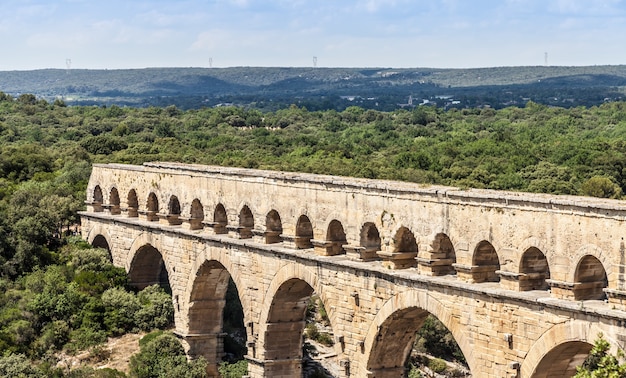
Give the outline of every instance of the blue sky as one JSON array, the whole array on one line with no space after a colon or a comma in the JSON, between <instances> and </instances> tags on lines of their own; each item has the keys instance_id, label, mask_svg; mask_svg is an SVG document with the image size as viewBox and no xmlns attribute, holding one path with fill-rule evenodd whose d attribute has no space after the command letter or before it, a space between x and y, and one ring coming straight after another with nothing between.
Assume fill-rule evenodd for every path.
<instances>
[{"instance_id":1,"label":"blue sky","mask_svg":"<svg viewBox=\"0 0 626 378\"><path fill-rule=\"evenodd\" d=\"M0 70L23 70L43 68L66 68L66 59L71 59L71 68L210 67L255 66L312 66L315 55L318 67L426 67L449 68L543 65L547 51L549 65L587 65L626 64L626 0L206 0L0 0Z\"/></svg>"}]
</instances>

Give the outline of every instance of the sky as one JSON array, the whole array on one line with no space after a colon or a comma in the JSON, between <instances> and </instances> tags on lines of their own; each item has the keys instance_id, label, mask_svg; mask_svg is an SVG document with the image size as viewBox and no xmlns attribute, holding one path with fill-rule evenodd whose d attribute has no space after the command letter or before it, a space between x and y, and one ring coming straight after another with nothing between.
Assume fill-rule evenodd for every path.
<instances>
[{"instance_id":1,"label":"sky","mask_svg":"<svg viewBox=\"0 0 626 378\"><path fill-rule=\"evenodd\" d=\"M0 71L48 68L113 69L156 67L225 67L244 66L313 67L315 58L317 67L413 67L460 68L545 65L564 66L607 65L626 64L626 0L105 0L0 0Z\"/></svg>"}]
</instances>

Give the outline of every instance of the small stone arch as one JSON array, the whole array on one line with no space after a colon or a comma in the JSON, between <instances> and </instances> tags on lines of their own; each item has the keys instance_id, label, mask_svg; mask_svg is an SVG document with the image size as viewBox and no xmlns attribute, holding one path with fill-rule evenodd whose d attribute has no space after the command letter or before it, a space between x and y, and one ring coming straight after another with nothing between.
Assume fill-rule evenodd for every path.
<instances>
[{"instance_id":1,"label":"small stone arch","mask_svg":"<svg viewBox=\"0 0 626 378\"><path fill-rule=\"evenodd\" d=\"M380 233L375 223L371 222L365 222L361 228L360 235L359 246L361 250L358 256L360 260L365 261L374 260L378 258L377 252L381 250L382 243Z\"/></svg>"},{"instance_id":2,"label":"small stone arch","mask_svg":"<svg viewBox=\"0 0 626 378\"><path fill-rule=\"evenodd\" d=\"M147 202L146 205L146 216L148 221L158 221L159 203L158 198L154 192L150 192L148 196Z\"/></svg>"},{"instance_id":3,"label":"small stone arch","mask_svg":"<svg viewBox=\"0 0 626 378\"><path fill-rule=\"evenodd\" d=\"M178 197L174 195L172 195L169 200L168 207L167 220L170 225L179 225L183 222L180 218L181 212L181 206Z\"/></svg>"},{"instance_id":4,"label":"small stone arch","mask_svg":"<svg viewBox=\"0 0 626 378\"><path fill-rule=\"evenodd\" d=\"M93 205L94 212L102 212L103 210L103 194L100 185L96 185L93 191L93 196L92 207Z\"/></svg>"},{"instance_id":5,"label":"small stone arch","mask_svg":"<svg viewBox=\"0 0 626 378\"><path fill-rule=\"evenodd\" d=\"M191 205L190 214L189 224L191 230L197 230L203 228L204 214L204 208L200 200L196 198L192 201Z\"/></svg>"},{"instance_id":6,"label":"small stone arch","mask_svg":"<svg viewBox=\"0 0 626 378\"><path fill-rule=\"evenodd\" d=\"M275 210L271 210L266 216L265 244L269 244L278 243L282 241L281 235L283 231L282 222L279 213Z\"/></svg>"},{"instance_id":7,"label":"small stone arch","mask_svg":"<svg viewBox=\"0 0 626 378\"><path fill-rule=\"evenodd\" d=\"M424 291L407 291L397 294L386 301L370 324L362 347L363 357L360 361L362 365L358 366L357 376L365 377L372 373L376 376L376 370L384 370L386 375L380 376L404 376L404 364L409 353L415 336L415 332L407 332L408 329L417 331L428 314L432 314L446 326L454 338L462 352L471 371L476 375L472 344L456 318L450 312L445 305L438 301L435 297Z\"/></svg>"},{"instance_id":8,"label":"small stone arch","mask_svg":"<svg viewBox=\"0 0 626 378\"><path fill-rule=\"evenodd\" d=\"M296 224L295 237L295 244L297 249L307 249L313 247L312 240L314 234L312 224L308 216L304 215L300 215L298 219Z\"/></svg>"},{"instance_id":9,"label":"small stone arch","mask_svg":"<svg viewBox=\"0 0 626 378\"><path fill-rule=\"evenodd\" d=\"M486 282L499 282L500 278L496 271L500 270L500 265L499 258L493 245L488 240L481 240L476 246L472 258L472 266L471 268L472 280L477 283Z\"/></svg>"},{"instance_id":10,"label":"small stone arch","mask_svg":"<svg viewBox=\"0 0 626 378\"><path fill-rule=\"evenodd\" d=\"M228 218L226 210L223 204L218 203L214 209L213 218L213 229L216 234L225 234L228 232L227 228L228 222Z\"/></svg>"},{"instance_id":11,"label":"small stone arch","mask_svg":"<svg viewBox=\"0 0 626 378\"><path fill-rule=\"evenodd\" d=\"M520 367L521 377L538 378L551 378L573 376L575 372L575 367L582 363L590 351L595 340L601 332L611 345L613 354L619 344L609 336L610 334L597 323L587 322L580 320L569 320L571 321L554 325L540 336L530 348Z\"/></svg>"},{"instance_id":12,"label":"small stone arch","mask_svg":"<svg viewBox=\"0 0 626 378\"><path fill-rule=\"evenodd\" d=\"M335 255L342 254L346 254L344 247L347 243L347 238L343 226L341 222L335 219L333 219L329 224L327 228L326 237L326 254L330 256Z\"/></svg>"},{"instance_id":13,"label":"small stone arch","mask_svg":"<svg viewBox=\"0 0 626 378\"><path fill-rule=\"evenodd\" d=\"M410 229L404 226L400 226L397 230L391 241L391 250L378 252L378 254L383 260L383 265L393 269L402 269L415 267L417 263L416 257L418 256L418 247L416 239Z\"/></svg>"},{"instance_id":14,"label":"small stone arch","mask_svg":"<svg viewBox=\"0 0 626 378\"><path fill-rule=\"evenodd\" d=\"M549 290L548 280L550 279L550 271L548 262L546 257L540 249L536 247L529 247L523 254L520 261L520 268L519 273L521 273L519 280L519 287L520 291L537 290Z\"/></svg>"},{"instance_id":15,"label":"small stone arch","mask_svg":"<svg viewBox=\"0 0 626 378\"><path fill-rule=\"evenodd\" d=\"M241 209L239 213L239 222L238 233L240 239L245 239L252 238L253 234L254 222L254 218L253 214L248 205L244 205Z\"/></svg>"},{"instance_id":16,"label":"small stone arch","mask_svg":"<svg viewBox=\"0 0 626 378\"><path fill-rule=\"evenodd\" d=\"M120 199L119 194L117 188L113 187L110 192L109 197L110 214L117 215L121 213L120 204Z\"/></svg>"},{"instance_id":17,"label":"small stone arch","mask_svg":"<svg viewBox=\"0 0 626 378\"><path fill-rule=\"evenodd\" d=\"M135 189L131 189L128 193L127 198L127 209L128 217L138 217L139 209L139 204L137 194Z\"/></svg>"},{"instance_id":18,"label":"small stone arch","mask_svg":"<svg viewBox=\"0 0 626 378\"><path fill-rule=\"evenodd\" d=\"M606 298L606 294L603 289L608 287L608 281L607 274L602 264L599 259L592 255L587 255L579 260L575 271L573 292L575 300L601 300Z\"/></svg>"},{"instance_id":19,"label":"small stone arch","mask_svg":"<svg viewBox=\"0 0 626 378\"><path fill-rule=\"evenodd\" d=\"M453 264L456 264L456 254L454 246L449 236L444 233L437 233L435 236L431 244L431 251L428 263L428 267L432 275L436 276L449 275L456 275L456 269L454 269Z\"/></svg>"}]
</instances>

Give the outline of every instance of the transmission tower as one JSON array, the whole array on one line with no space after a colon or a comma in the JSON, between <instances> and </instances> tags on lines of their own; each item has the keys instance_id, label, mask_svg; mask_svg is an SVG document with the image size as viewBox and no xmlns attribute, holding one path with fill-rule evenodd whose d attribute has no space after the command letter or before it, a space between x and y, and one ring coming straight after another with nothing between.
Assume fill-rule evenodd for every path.
<instances>
[{"instance_id":1,"label":"transmission tower","mask_svg":"<svg viewBox=\"0 0 626 378\"><path fill-rule=\"evenodd\" d=\"M545 52L544 55L544 60L545 66L548 66L548 52Z\"/></svg>"},{"instance_id":2,"label":"transmission tower","mask_svg":"<svg viewBox=\"0 0 626 378\"><path fill-rule=\"evenodd\" d=\"M71 67L71 59L67 58L65 64L66 62L66 72L69 74Z\"/></svg>"},{"instance_id":3,"label":"transmission tower","mask_svg":"<svg viewBox=\"0 0 626 378\"><path fill-rule=\"evenodd\" d=\"M209 68L212 68L213 60L213 59L211 56L209 59Z\"/></svg>"},{"instance_id":4,"label":"transmission tower","mask_svg":"<svg viewBox=\"0 0 626 378\"><path fill-rule=\"evenodd\" d=\"M315 56L313 56L313 67L316 68L317 66L317 57Z\"/></svg>"}]
</instances>

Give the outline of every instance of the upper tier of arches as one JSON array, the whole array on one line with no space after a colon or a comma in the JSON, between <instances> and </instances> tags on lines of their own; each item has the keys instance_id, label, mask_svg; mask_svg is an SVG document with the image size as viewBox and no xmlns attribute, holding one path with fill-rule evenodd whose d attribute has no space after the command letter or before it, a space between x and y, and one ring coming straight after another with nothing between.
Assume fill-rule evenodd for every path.
<instances>
[{"instance_id":1,"label":"upper tier of arches","mask_svg":"<svg viewBox=\"0 0 626 378\"><path fill-rule=\"evenodd\" d=\"M478 283L500 283L504 288L521 291L540 290L552 291L553 295L578 300L604 299L613 291L608 288L619 286L610 282L610 265L603 250L585 245L576 253L572 271L567 272L570 281L554 280L551 276L551 262L556 260L556 251L547 249L538 238L530 238L513 250L499 247L504 243L490 232L473 234L474 240L447 233L442 230L427 230L416 228L408 221L389 221L389 215L384 211L379 214L369 214L369 218L356 225L353 220L341 216L340 212L329 211L330 216L320 219L312 218L305 206L301 209L285 208L278 203L261 205L243 198L234 203L223 198L201 198L187 192L179 195L157 189L141 192L139 188L124 188L113 186L103 189L98 183L88 194L90 209L96 212L107 212L113 215L141 218L149 222L157 222L171 226L180 226L199 232L225 234L242 239L252 239L260 243L273 244L278 243L297 249L310 249L312 253L329 256L345 254L351 258L363 261L382 261L382 264L392 269L416 268L420 274L440 276L449 275L461 280Z\"/></svg>"}]
</instances>

